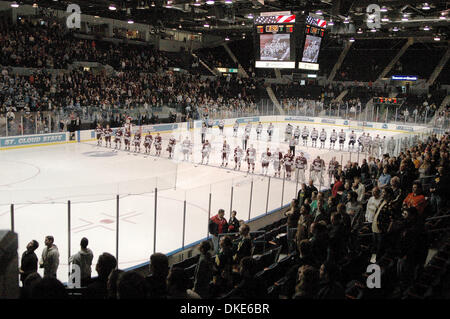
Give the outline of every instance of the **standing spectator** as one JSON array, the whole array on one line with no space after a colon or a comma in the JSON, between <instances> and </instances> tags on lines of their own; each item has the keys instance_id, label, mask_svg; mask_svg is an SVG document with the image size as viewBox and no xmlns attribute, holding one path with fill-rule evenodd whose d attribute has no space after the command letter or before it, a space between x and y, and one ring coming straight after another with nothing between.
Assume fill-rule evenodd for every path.
<instances>
[{"instance_id":1,"label":"standing spectator","mask_svg":"<svg viewBox=\"0 0 450 319\"><path fill-rule=\"evenodd\" d=\"M307 192L305 197L307 198L311 198L311 197L313 193L314 192L318 192L318 189L314 186L313 181L314 180L310 179L307 188L306 186L306 190Z\"/></svg>"},{"instance_id":2,"label":"standing spectator","mask_svg":"<svg viewBox=\"0 0 450 319\"><path fill-rule=\"evenodd\" d=\"M351 227L352 231L359 230L364 222L364 216L362 208L362 205L357 201L358 197L357 193L355 192L350 192L348 195L348 201L346 205L346 211L349 216L350 216L351 220Z\"/></svg>"},{"instance_id":3,"label":"standing spectator","mask_svg":"<svg viewBox=\"0 0 450 319\"><path fill-rule=\"evenodd\" d=\"M404 198L406 197L404 192L400 186L400 179L398 176L394 176L391 180L390 184L393 191L393 199L391 203L393 205L393 209L396 210L400 210L402 206Z\"/></svg>"},{"instance_id":4,"label":"standing spectator","mask_svg":"<svg viewBox=\"0 0 450 319\"><path fill-rule=\"evenodd\" d=\"M342 192L344 187L343 188L342 176L339 176L339 175L335 177L336 179L336 180L332 188L332 195L333 197L337 197L338 195L338 193Z\"/></svg>"},{"instance_id":5,"label":"standing spectator","mask_svg":"<svg viewBox=\"0 0 450 319\"><path fill-rule=\"evenodd\" d=\"M69 258L69 262L80 267L81 282L81 286L84 287L90 282L91 278L91 267L93 258L93 254L91 250L87 247L89 242L87 238L83 237L81 240L80 245L81 248L79 252Z\"/></svg>"},{"instance_id":6,"label":"standing spectator","mask_svg":"<svg viewBox=\"0 0 450 319\"><path fill-rule=\"evenodd\" d=\"M228 227L228 223L224 217L225 212L223 209L219 209L218 214L212 217L209 222L209 231L211 234L215 253L218 253L219 249L219 235L227 232Z\"/></svg>"},{"instance_id":7,"label":"standing spectator","mask_svg":"<svg viewBox=\"0 0 450 319\"><path fill-rule=\"evenodd\" d=\"M285 214L286 217L287 215L287 234L288 248L288 252L290 253L295 249L294 246L294 241L295 233L297 229L298 222L300 215L300 210L298 205L298 201L294 198L291 202L290 208Z\"/></svg>"},{"instance_id":8,"label":"standing spectator","mask_svg":"<svg viewBox=\"0 0 450 319\"><path fill-rule=\"evenodd\" d=\"M210 284L213 277L213 264L211 260L210 249L211 251L211 245L209 241L203 241L200 245L199 249L200 251L200 255L195 272L194 279L194 286L193 290L202 298L205 299L210 297Z\"/></svg>"},{"instance_id":9,"label":"standing spectator","mask_svg":"<svg viewBox=\"0 0 450 319\"><path fill-rule=\"evenodd\" d=\"M309 232L310 228L311 225L314 219L312 215L311 213L310 215L310 208L308 204L303 204L300 209L300 216L298 222L296 236L296 240L297 248L298 248L301 241L304 240L308 239L310 236Z\"/></svg>"},{"instance_id":10,"label":"standing spectator","mask_svg":"<svg viewBox=\"0 0 450 319\"><path fill-rule=\"evenodd\" d=\"M379 261L382 257L387 249L386 245L387 241L386 237L393 213L394 206L391 203L393 196L393 192L391 188L387 187L382 190L382 202L378 207L375 213L372 224L372 230L374 237L374 242L376 253L376 260Z\"/></svg>"},{"instance_id":11,"label":"standing spectator","mask_svg":"<svg viewBox=\"0 0 450 319\"><path fill-rule=\"evenodd\" d=\"M378 207L381 202L381 193L379 188L375 186L372 190L372 195L369 199L367 205L365 217L366 222L373 222L373 218Z\"/></svg>"},{"instance_id":12,"label":"standing spectator","mask_svg":"<svg viewBox=\"0 0 450 319\"><path fill-rule=\"evenodd\" d=\"M216 266L216 272L214 276L213 281L215 288L214 296L229 290L232 286L232 277L233 255L233 245L230 237L224 236L220 241L220 249L216 256L215 260Z\"/></svg>"},{"instance_id":13,"label":"standing spectator","mask_svg":"<svg viewBox=\"0 0 450 319\"><path fill-rule=\"evenodd\" d=\"M90 299L106 299L108 296L107 285L109 276L112 271L116 268L117 264L116 258L110 254L105 252L99 256L96 266L96 269L98 276L95 280L88 285L86 291L86 296Z\"/></svg>"},{"instance_id":14,"label":"standing spectator","mask_svg":"<svg viewBox=\"0 0 450 319\"><path fill-rule=\"evenodd\" d=\"M148 298L153 299L163 299L167 297L167 278L169 270L169 265L168 258L165 254L159 253L153 253L150 258L149 270L150 274L146 278L147 290Z\"/></svg>"},{"instance_id":15,"label":"standing spectator","mask_svg":"<svg viewBox=\"0 0 450 319\"><path fill-rule=\"evenodd\" d=\"M235 255L233 257L235 263L238 265L242 258L249 256L251 256L253 245L252 240L250 234L250 228L246 223L239 228L240 237L237 241L236 247L234 251L235 251Z\"/></svg>"},{"instance_id":16,"label":"standing spectator","mask_svg":"<svg viewBox=\"0 0 450 319\"><path fill-rule=\"evenodd\" d=\"M40 268L44 268L44 277L52 277L56 278L57 271L59 264L59 253L58 249L56 245L54 245L54 240L53 236L46 236L45 241L45 247L42 253L42 257L40 263Z\"/></svg>"},{"instance_id":17,"label":"standing spectator","mask_svg":"<svg viewBox=\"0 0 450 319\"><path fill-rule=\"evenodd\" d=\"M448 200L446 194L448 194L448 190L450 186L450 182L448 172L444 171L444 167L440 166L436 175L436 176L432 182L430 189L431 196L430 203L432 207L434 214L440 214L442 207L446 207L445 205Z\"/></svg>"},{"instance_id":18,"label":"standing spectator","mask_svg":"<svg viewBox=\"0 0 450 319\"><path fill-rule=\"evenodd\" d=\"M359 176L355 176L354 178L354 182L352 186L352 190L357 193L357 201L363 205L365 193L365 186L361 183L360 182L360 178Z\"/></svg>"},{"instance_id":19,"label":"standing spectator","mask_svg":"<svg viewBox=\"0 0 450 319\"><path fill-rule=\"evenodd\" d=\"M22 254L21 262L21 266L19 270L20 275L20 279L22 283L23 287L26 279L31 273L36 273L38 268L38 259L35 253L35 251L39 246L38 242L36 240L32 240L32 241L28 243L26 247L26 251Z\"/></svg>"},{"instance_id":20,"label":"standing spectator","mask_svg":"<svg viewBox=\"0 0 450 319\"><path fill-rule=\"evenodd\" d=\"M234 209L231 214L231 216L228 222L228 232L237 232L239 231L240 223L238 219L236 217L237 213Z\"/></svg>"}]
</instances>

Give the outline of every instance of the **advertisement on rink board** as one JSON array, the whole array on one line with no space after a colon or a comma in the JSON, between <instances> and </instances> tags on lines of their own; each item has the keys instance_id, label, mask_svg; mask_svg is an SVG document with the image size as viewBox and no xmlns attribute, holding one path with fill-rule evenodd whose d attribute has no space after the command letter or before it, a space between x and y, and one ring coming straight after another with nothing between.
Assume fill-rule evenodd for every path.
<instances>
[{"instance_id":1,"label":"advertisement on rink board","mask_svg":"<svg viewBox=\"0 0 450 319\"><path fill-rule=\"evenodd\" d=\"M0 147L5 147L22 146L40 144L49 144L54 143L63 142L67 141L67 133L55 133L57 134L52 134L34 135L24 136L10 137L0 138Z\"/></svg>"},{"instance_id":2,"label":"advertisement on rink board","mask_svg":"<svg viewBox=\"0 0 450 319\"><path fill-rule=\"evenodd\" d=\"M285 117L284 120L287 121L294 121L309 122L313 122L311 123L315 122L315 120L314 118L302 117L296 116L292 116L290 117Z\"/></svg>"}]
</instances>

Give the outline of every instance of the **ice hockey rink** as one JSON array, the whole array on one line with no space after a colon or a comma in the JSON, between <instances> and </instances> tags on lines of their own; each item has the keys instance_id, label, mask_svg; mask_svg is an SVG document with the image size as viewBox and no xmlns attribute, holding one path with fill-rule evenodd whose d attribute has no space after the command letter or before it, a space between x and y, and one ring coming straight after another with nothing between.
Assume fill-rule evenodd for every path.
<instances>
[{"instance_id":1,"label":"ice hockey rink","mask_svg":"<svg viewBox=\"0 0 450 319\"><path fill-rule=\"evenodd\" d=\"M248 146L253 144L257 151L255 174L247 174L247 165L243 160L240 171L234 170L233 157L230 153L228 168L221 168L221 149L224 139L231 145L231 154L237 144L241 146L245 123L240 125L237 137L233 137L232 123L227 125L222 136L216 125L205 137L213 144L208 165L201 165L201 141L200 128L163 133L162 157L155 157L153 146L150 155L135 152L115 149L97 145L95 141L0 151L0 229L9 229L11 225L11 204L14 204L14 228L19 236L19 253L23 252L28 242L36 238L40 245L37 251L39 258L44 246L45 235L53 235L60 254L59 280L67 281L69 248L68 235L70 228L71 254L78 252L81 237L87 237L96 262L99 255L105 251L116 255L116 230L119 234L118 249L119 268L124 269L146 262L154 251L168 253L206 237L209 210L213 216L221 208L225 209L227 219L230 215L230 209L236 210L238 219L247 220L259 216L288 204L300 187L301 180L274 178L273 163L269 164L269 176L261 175L261 155L268 147L272 152L279 149L285 154L289 147L284 141L284 132L287 123L275 123L272 141L268 142L267 128L269 122L263 122L263 131L258 141L255 130L257 122L253 124ZM349 128L345 128L347 135L344 151L339 151L338 142L334 150L329 150L329 138L332 128L339 132L342 127L298 123L292 122L293 126L326 129L328 136L325 149L312 148L310 138L307 147L296 145L296 154L304 153L309 165L318 155L325 160L326 167L333 156L344 166L348 160L360 163L368 154L347 151ZM193 141L192 155L188 161L184 161L180 143L187 137ZM387 138L405 136L404 132L371 129L369 133L373 138L378 134ZM166 149L168 140L171 136L177 138L174 159L169 161ZM325 185L314 184L322 189L329 186L328 174L324 174ZM70 199L70 226L68 220ZM185 219L184 238L183 226Z\"/></svg>"}]
</instances>

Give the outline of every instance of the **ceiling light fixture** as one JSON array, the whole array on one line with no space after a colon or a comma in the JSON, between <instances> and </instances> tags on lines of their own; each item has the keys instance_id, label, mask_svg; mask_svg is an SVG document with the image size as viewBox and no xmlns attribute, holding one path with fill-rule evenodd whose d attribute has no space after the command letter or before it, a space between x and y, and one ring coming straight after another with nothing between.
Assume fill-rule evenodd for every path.
<instances>
[{"instance_id":1,"label":"ceiling light fixture","mask_svg":"<svg viewBox=\"0 0 450 319\"><path fill-rule=\"evenodd\" d=\"M19 6L19 4L15 1L11 3L10 6L14 8L18 8Z\"/></svg>"},{"instance_id":2,"label":"ceiling light fixture","mask_svg":"<svg viewBox=\"0 0 450 319\"><path fill-rule=\"evenodd\" d=\"M392 31L394 32L398 32L399 30L399 28L398 27L394 27Z\"/></svg>"},{"instance_id":3,"label":"ceiling light fixture","mask_svg":"<svg viewBox=\"0 0 450 319\"><path fill-rule=\"evenodd\" d=\"M430 10L430 5L428 3L424 3L422 7L422 10Z\"/></svg>"},{"instance_id":4,"label":"ceiling light fixture","mask_svg":"<svg viewBox=\"0 0 450 319\"><path fill-rule=\"evenodd\" d=\"M349 42L355 42L355 39L353 37L349 39Z\"/></svg>"},{"instance_id":5,"label":"ceiling light fixture","mask_svg":"<svg viewBox=\"0 0 450 319\"><path fill-rule=\"evenodd\" d=\"M424 26L423 29L425 31L430 31L430 27L428 26Z\"/></svg>"},{"instance_id":6,"label":"ceiling light fixture","mask_svg":"<svg viewBox=\"0 0 450 319\"><path fill-rule=\"evenodd\" d=\"M210 5L214 5L215 1L213 0L207 0L206 3L206 4Z\"/></svg>"},{"instance_id":7,"label":"ceiling light fixture","mask_svg":"<svg viewBox=\"0 0 450 319\"><path fill-rule=\"evenodd\" d=\"M345 24L349 24L350 23L349 18L345 18L343 23Z\"/></svg>"},{"instance_id":8,"label":"ceiling light fixture","mask_svg":"<svg viewBox=\"0 0 450 319\"><path fill-rule=\"evenodd\" d=\"M334 23L332 19L330 19L330 21L328 23L329 26L334 26Z\"/></svg>"},{"instance_id":9,"label":"ceiling light fixture","mask_svg":"<svg viewBox=\"0 0 450 319\"><path fill-rule=\"evenodd\" d=\"M200 0L196 0L194 4L192 5L197 6L201 6L201 4Z\"/></svg>"},{"instance_id":10,"label":"ceiling light fixture","mask_svg":"<svg viewBox=\"0 0 450 319\"><path fill-rule=\"evenodd\" d=\"M383 6L380 8L380 12L387 12L388 11L387 7Z\"/></svg>"},{"instance_id":11,"label":"ceiling light fixture","mask_svg":"<svg viewBox=\"0 0 450 319\"><path fill-rule=\"evenodd\" d=\"M114 4L110 4L108 8L109 10L113 11L117 10L116 6Z\"/></svg>"}]
</instances>

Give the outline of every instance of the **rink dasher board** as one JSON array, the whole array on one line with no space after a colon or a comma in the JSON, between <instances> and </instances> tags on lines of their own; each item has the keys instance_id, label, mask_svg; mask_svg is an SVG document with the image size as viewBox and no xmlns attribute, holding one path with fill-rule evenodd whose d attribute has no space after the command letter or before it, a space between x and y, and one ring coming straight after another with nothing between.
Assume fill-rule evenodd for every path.
<instances>
[{"instance_id":1,"label":"rink dasher board","mask_svg":"<svg viewBox=\"0 0 450 319\"><path fill-rule=\"evenodd\" d=\"M245 117L229 119L224 120L224 127L232 127L236 121L242 126L250 122L253 126L259 122L266 124L270 123L277 124L297 123L310 126L316 125L346 128L346 130L356 130L363 131L367 130L386 131L404 134L412 134L422 132L428 128L424 126L391 124L384 123L355 121L351 120L301 116L254 116L250 117ZM18 136L4 137L0 137L0 150L8 150L22 148L56 145L72 143L94 141L96 138L94 130L75 131L75 140L70 139L71 132L41 134ZM189 122L136 126L132 126L133 133L142 130L144 136L149 133L155 133L168 134L178 132L188 132L197 131L202 125L202 121L194 121L194 128L189 127ZM213 120L213 126L217 126L220 120Z\"/></svg>"}]
</instances>

